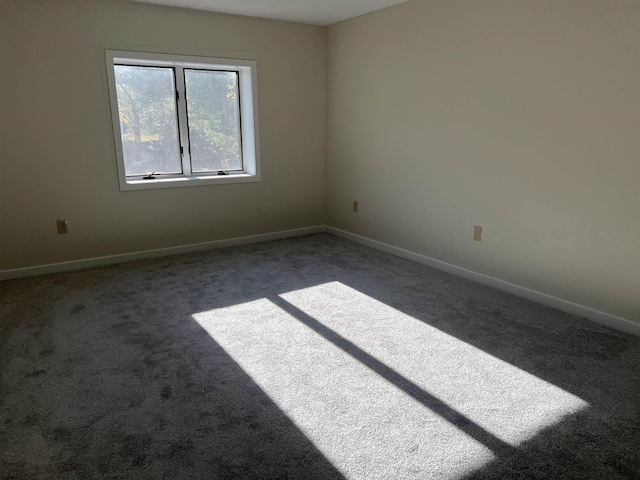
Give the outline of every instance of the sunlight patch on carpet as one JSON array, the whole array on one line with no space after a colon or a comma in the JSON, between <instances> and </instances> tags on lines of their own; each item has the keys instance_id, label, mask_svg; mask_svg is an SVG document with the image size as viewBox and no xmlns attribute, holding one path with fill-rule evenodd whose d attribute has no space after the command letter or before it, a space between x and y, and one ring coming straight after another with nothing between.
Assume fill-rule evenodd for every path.
<instances>
[{"instance_id":1,"label":"sunlight patch on carpet","mask_svg":"<svg viewBox=\"0 0 640 480\"><path fill-rule=\"evenodd\" d=\"M589 406L583 400L543 380L339 282L332 282L246 303L194 314L194 318L347 478L397 478L405 475L452 479L481 467L495 458L495 445L483 439L495 438L497 443L516 446L562 418ZM475 436L453 420L459 418L487 434Z\"/></svg>"}]
</instances>

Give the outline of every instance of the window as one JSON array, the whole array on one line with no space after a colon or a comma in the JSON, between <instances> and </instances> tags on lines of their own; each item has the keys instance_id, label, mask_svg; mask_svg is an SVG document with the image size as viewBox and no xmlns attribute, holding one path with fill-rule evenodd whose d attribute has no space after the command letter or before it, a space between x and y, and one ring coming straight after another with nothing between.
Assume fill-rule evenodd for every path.
<instances>
[{"instance_id":1,"label":"window","mask_svg":"<svg viewBox=\"0 0 640 480\"><path fill-rule=\"evenodd\" d=\"M107 67L118 170L121 190L259 181L257 120L256 65L254 61L115 51L106 51Z\"/></svg>"}]
</instances>

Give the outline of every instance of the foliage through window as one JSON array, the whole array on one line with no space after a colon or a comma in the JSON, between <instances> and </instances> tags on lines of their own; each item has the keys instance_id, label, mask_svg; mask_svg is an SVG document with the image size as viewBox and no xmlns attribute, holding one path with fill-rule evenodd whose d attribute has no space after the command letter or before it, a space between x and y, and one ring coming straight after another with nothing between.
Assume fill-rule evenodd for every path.
<instances>
[{"instance_id":1,"label":"foliage through window","mask_svg":"<svg viewBox=\"0 0 640 480\"><path fill-rule=\"evenodd\" d=\"M107 51L107 63L121 189L143 188L237 181L259 181L256 134L255 62L251 61Z\"/></svg>"}]
</instances>

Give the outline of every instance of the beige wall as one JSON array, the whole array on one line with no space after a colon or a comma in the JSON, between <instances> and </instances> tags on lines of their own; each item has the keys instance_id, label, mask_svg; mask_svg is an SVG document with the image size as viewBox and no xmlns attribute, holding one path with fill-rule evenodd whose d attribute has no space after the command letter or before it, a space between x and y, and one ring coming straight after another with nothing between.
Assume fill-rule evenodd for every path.
<instances>
[{"instance_id":1,"label":"beige wall","mask_svg":"<svg viewBox=\"0 0 640 480\"><path fill-rule=\"evenodd\" d=\"M640 321L640 6L639 2L586 0L419 0L332 26L327 30L327 224L635 321ZM472 241L473 224L484 225L484 242ZM360 201L360 213L352 213L352 200Z\"/></svg>"},{"instance_id":2,"label":"beige wall","mask_svg":"<svg viewBox=\"0 0 640 480\"><path fill-rule=\"evenodd\" d=\"M640 6L632 1L579 0L419 0L325 28L136 4L76 0L25 0L0 3L0 270L195 243L321 224L326 224L640 322ZM119 192L103 52L108 47L258 59L262 183L158 190ZM485 227L484 242L471 241L474 223ZM70 234L56 234L55 219L68 219ZM360 201L360 213L351 212L352 200ZM325 46L328 53L325 90Z\"/></svg>"},{"instance_id":3,"label":"beige wall","mask_svg":"<svg viewBox=\"0 0 640 480\"><path fill-rule=\"evenodd\" d=\"M0 3L0 163L0 270L209 241L309 226L324 223L324 32L323 28L138 4L59 0L51 1L20 0ZM139 48L144 50L257 59L262 182L258 183L126 192L119 191L107 85L104 48ZM55 219L68 219L69 235L57 235Z\"/></svg>"}]
</instances>

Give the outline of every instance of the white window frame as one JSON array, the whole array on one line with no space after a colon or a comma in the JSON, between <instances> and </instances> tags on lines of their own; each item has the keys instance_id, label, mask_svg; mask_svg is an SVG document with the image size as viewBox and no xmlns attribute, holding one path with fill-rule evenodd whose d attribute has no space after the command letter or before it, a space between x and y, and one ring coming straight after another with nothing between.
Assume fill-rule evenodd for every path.
<instances>
[{"instance_id":1,"label":"white window frame","mask_svg":"<svg viewBox=\"0 0 640 480\"><path fill-rule=\"evenodd\" d=\"M112 50L106 50L107 73L120 191L132 190L252 182L260 182L257 86L257 63L252 60L229 59L195 56ZM231 71L238 72L239 89L241 145L243 170L231 171L225 174L211 173L191 173L191 163L189 155L187 124L186 119L181 117L186 114L185 102L186 96L182 75L176 75L176 87L178 95L179 134L182 156L183 173L157 176L152 179L144 179L142 175L126 176L119 113L114 65L150 66Z\"/></svg>"}]
</instances>

